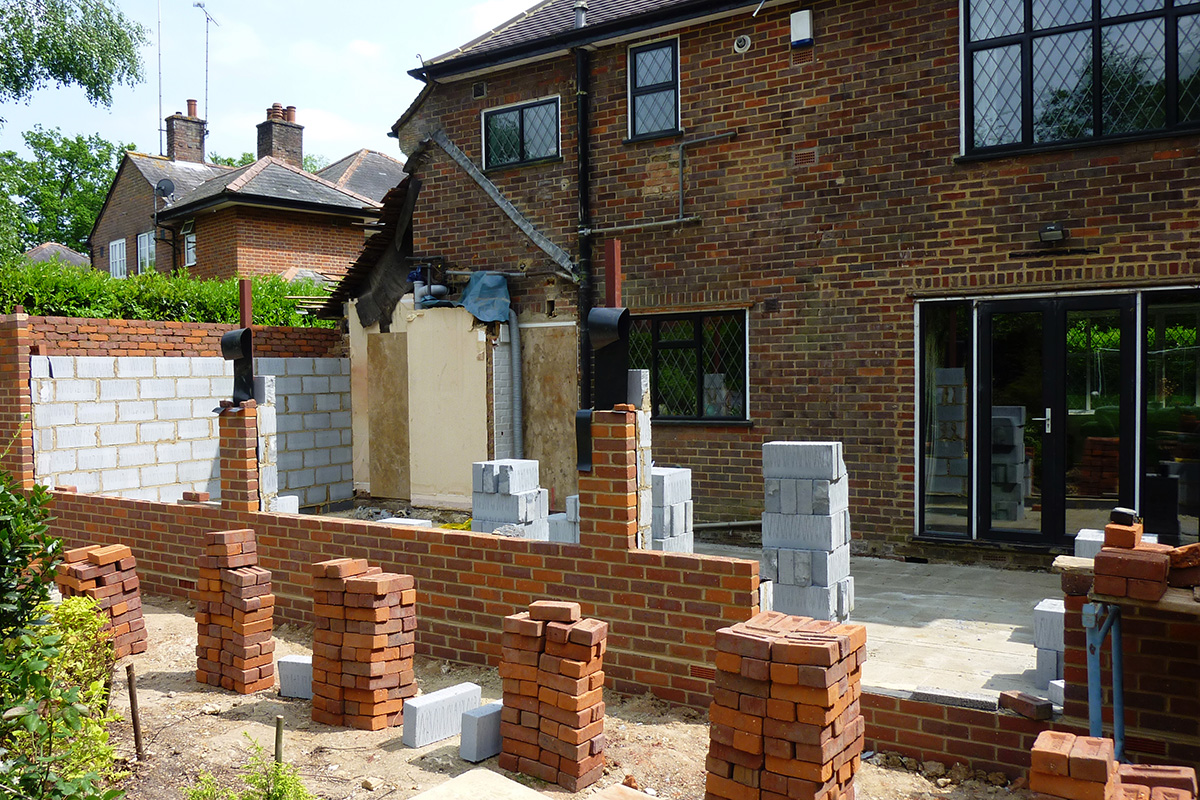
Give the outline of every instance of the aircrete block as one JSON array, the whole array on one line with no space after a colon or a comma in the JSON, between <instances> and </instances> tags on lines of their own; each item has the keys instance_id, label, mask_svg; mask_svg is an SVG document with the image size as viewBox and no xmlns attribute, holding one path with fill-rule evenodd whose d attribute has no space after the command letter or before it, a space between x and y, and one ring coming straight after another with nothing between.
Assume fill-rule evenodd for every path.
<instances>
[{"instance_id":1,"label":"aircrete block","mask_svg":"<svg viewBox=\"0 0 1200 800\"><path fill-rule=\"evenodd\" d=\"M759 586L760 611L765 612L774 610L774 582L769 580L761 580Z\"/></svg>"},{"instance_id":2,"label":"aircrete block","mask_svg":"<svg viewBox=\"0 0 1200 800\"><path fill-rule=\"evenodd\" d=\"M656 551L680 553L690 553L694 552L694 536L692 532L688 532L679 535L667 538L653 538L651 541L651 549Z\"/></svg>"},{"instance_id":3,"label":"aircrete block","mask_svg":"<svg viewBox=\"0 0 1200 800\"><path fill-rule=\"evenodd\" d=\"M1065 680L1060 679L1050 681L1047 688L1048 698L1053 705L1064 706L1065 686Z\"/></svg>"},{"instance_id":4,"label":"aircrete block","mask_svg":"<svg viewBox=\"0 0 1200 800\"><path fill-rule=\"evenodd\" d=\"M269 510L276 513L282 513L299 514L299 497L295 495L279 495L270 499L270 506Z\"/></svg>"},{"instance_id":5,"label":"aircrete block","mask_svg":"<svg viewBox=\"0 0 1200 800\"><path fill-rule=\"evenodd\" d=\"M579 496L577 495L569 495L566 499L565 507L567 520L574 523L578 523L580 518L579 515Z\"/></svg>"},{"instance_id":6,"label":"aircrete block","mask_svg":"<svg viewBox=\"0 0 1200 800\"><path fill-rule=\"evenodd\" d=\"M650 396L650 370L638 370L630 369L627 374L627 402L639 410L650 410L651 405Z\"/></svg>"},{"instance_id":7,"label":"aircrete block","mask_svg":"<svg viewBox=\"0 0 1200 800\"><path fill-rule=\"evenodd\" d=\"M549 527L549 541L558 543L579 544L579 522L568 519L568 515L564 513L550 514L547 520Z\"/></svg>"},{"instance_id":8,"label":"aircrete block","mask_svg":"<svg viewBox=\"0 0 1200 800\"><path fill-rule=\"evenodd\" d=\"M1037 648L1052 650L1060 652L1064 651L1064 626L1065 612L1064 601L1059 598L1048 598L1039 602L1036 606L1033 614L1034 628L1034 643Z\"/></svg>"},{"instance_id":9,"label":"aircrete block","mask_svg":"<svg viewBox=\"0 0 1200 800\"><path fill-rule=\"evenodd\" d=\"M848 542L845 522L845 515L792 515L765 513L762 516L762 547L832 551Z\"/></svg>"},{"instance_id":10,"label":"aircrete block","mask_svg":"<svg viewBox=\"0 0 1200 800\"><path fill-rule=\"evenodd\" d=\"M836 618L838 610L838 587L802 587L776 583L773 588L773 610L790 615L805 616L823 620L831 620Z\"/></svg>"},{"instance_id":11,"label":"aircrete block","mask_svg":"<svg viewBox=\"0 0 1200 800\"><path fill-rule=\"evenodd\" d=\"M776 513L809 515L814 513L813 504L813 497L814 481L808 480L785 478L773 478L765 480L766 504L765 511Z\"/></svg>"},{"instance_id":12,"label":"aircrete block","mask_svg":"<svg viewBox=\"0 0 1200 800\"><path fill-rule=\"evenodd\" d=\"M312 699L313 695L312 686L313 681L312 662L312 656L290 655L279 657L276 662L280 683L280 696L291 698Z\"/></svg>"},{"instance_id":13,"label":"aircrete block","mask_svg":"<svg viewBox=\"0 0 1200 800\"><path fill-rule=\"evenodd\" d=\"M496 701L463 712L461 722L460 757L472 763L477 763L500 753L502 744L501 729L501 717L504 701Z\"/></svg>"},{"instance_id":14,"label":"aircrete block","mask_svg":"<svg viewBox=\"0 0 1200 800\"><path fill-rule=\"evenodd\" d=\"M1094 558L1100 551L1103 546L1105 532L1101 529L1080 529L1077 534L1074 541L1074 556L1082 558Z\"/></svg>"},{"instance_id":15,"label":"aircrete block","mask_svg":"<svg viewBox=\"0 0 1200 800\"><path fill-rule=\"evenodd\" d=\"M397 517L387 517L376 521L384 524L409 527L426 528L434 528L433 520L417 518Z\"/></svg>"},{"instance_id":16,"label":"aircrete block","mask_svg":"<svg viewBox=\"0 0 1200 800\"><path fill-rule=\"evenodd\" d=\"M818 552L808 550L790 549L782 548L776 551L778 555L777 583L795 586L804 587L813 585L813 558Z\"/></svg>"},{"instance_id":17,"label":"aircrete block","mask_svg":"<svg viewBox=\"0 0 1200 800\"><path fill-rule=\"evenodd\" d=\"M539 519L543 519L548 516L548 489L536 489L511 494L499 493L473 492L472 515L478 517L495 520L504 520L510 522L524 523Z\"/></svg>"},{"instance_id":18,"label":"aircrete block","mask_svg":"<svg viewBox=\"0 0 1200 800\"><path fill-rule=\"evenodd\" d=\"M824 480L812 480L812 514L835 514L843 512L849 508L848 478L844 476L836 481Z\"/></svg>"},{"instance_id":19,"label":"aircrete block","mask_svg":"<svg viewBox=\"0 0 1200 800\"><path fill-rule=\"evenodd\" d=\"M509 521L472 518L471 525L471 531L476 532L493 533L500 535L542 541L550 541L548 517L526 523L517 523Z\"/></svg>"},{"instance_id":20,"label":"aircrete block","mask_svg":"<svg viewBox=\"0 0 1200 800\"><path fill-rule=\"evenodd\" d=\"M539 489L539 464L538 460L520 459L503 459L495 461L496 469L496 492L503 494L516 494Z\"/></svg>"},{"instance_id":21,"label":"aircrete block","mask_svg":"<svg viewBox=\"0 0 1200 800\"><path fill-rule=\"evenodd\" d=\"M463 712L480 707L481 687L472 683L463 683L407 700L404 705L402 743L408 747L421 747L457 735L461 732Z\"/></svg>"},{"instance_id":22,"label":"aircrete block","mask_svg":"<svg viewBox=\"0 0 1200 800\"><path fill-rule=\"evenodd\" d=\"M763 444L763 469L765 478L794 478L816 480L837 480L845 474L841 442L771 442Z\"/></svg>"},{"instance_id":23,"label":"aircrete block","mask_svg":"<svg viewBox=\"0 0 1200 800\"><path fill-rule=\"evenodd\" d=\"M837 612L839 620L843 621L848 620L855 607L855 596L854 579L852 575L841 580L837 584Z\"/></svg>"},{"instance_id":24,"label":"aircrete block","mask_svg":"<svg viewBox=\"0 0 1200 800\"><path fill-rule=\"evenodd\" d=\"M975 709L992 712L998 711L998 693L974 692L963 692L947 691L936 687L926 686L920 686L911 693L911 700L950 706Z\"/></svg>"},{"instance_id":25,"label":"aircrete block","mask_svg":"<svg viewBox=\"0 0 1200 800\"><path fill-rule=\"evenodd\" d=\"M653 467L651 471L652 495L652 505L656 507L671 506L681 503L691 499L691 470L686 468L675 468Z\"/></svg>"},{"instance_id":26,"label":"aircrete block","mask_svg":"<svg viewBox=\"0 0 1200 800\"><path fill-rule=\"evenodd\" d=\"M1046 689L1050 681L1061 679L1063 675L1063 663L1064 656L1063 652L1042 648L1036 648L1036 666L1034 680L1035 686L1040 689Z\"/></svg>"},{"instance_id":27,"label":"aircrete block","mask_svg":"<svg viewBox=\"0 0 1200 800\"><path fill-rule=\"evenodd\" d=\"M824 586L830 586L850 576L850 549L848 544L837 548L831 552L819 551L811 551L811 581L813 585Z\"/></svg>"}]
</instances>

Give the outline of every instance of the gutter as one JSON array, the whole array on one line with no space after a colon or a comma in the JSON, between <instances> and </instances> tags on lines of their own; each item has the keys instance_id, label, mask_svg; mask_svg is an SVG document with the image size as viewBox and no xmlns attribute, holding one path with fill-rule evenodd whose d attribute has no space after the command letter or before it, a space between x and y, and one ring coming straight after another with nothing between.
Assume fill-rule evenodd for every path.
<instances>
[{"instance_id":1,"label":"gutter","mask_svg":"<svg viewBox=\"0 0 1200 800\"><path fill-rule=\"evenodd\" d=\"M381 211L379 207L364 207L357 209L350 207L339 207L301 201L284 201L280 199L248 196L231 197L227 195L218 195L208 200L191 205L179 206L164 210L158 214L158 219L162 221L177 219L220 206L247 206L266 207L281 210L293 210L308 211L332 216L353 217L378 217Z\"/></svg>"}]
</instances>

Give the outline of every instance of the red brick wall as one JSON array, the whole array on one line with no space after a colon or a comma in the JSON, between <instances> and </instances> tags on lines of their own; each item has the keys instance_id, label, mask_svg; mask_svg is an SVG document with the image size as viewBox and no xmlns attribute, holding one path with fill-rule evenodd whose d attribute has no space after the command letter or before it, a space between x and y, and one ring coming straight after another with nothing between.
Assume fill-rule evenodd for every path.
<instances>
[{"instance_id":1,"label":"red brick wall","mask_svg":"<svg viewBox=\"0 0 1200 800\"><path fill-rule=\"evenodd\" d=\"M687 140L737 130L737 139L691 148L687 154L685 214L701 216L700 224L619 234L623 241L624 303L635 310L749 307L751 427L658 425L655 431L656 461L692 467L698 520L751 519L762 510L762 488L756 474L762 442L777 439L842 440L850 474L856 538L874 553L932 555L933 550L912 544L914 496L914 297L1188 283L1200 256L1200 207L1183 201L1200 183L1200 154L1195 136L959 164L958 2L941 0L921 5L820 0L812 8L821 25L811 61L788 45L789 7L680 29L682 122ZM563 162L494 171L488 176L551 240L573 250L576 215L572 58L565 57L438 86L410 128L439 121L458 146L479 164L481 109L560 93ZM670 218L677 212L675 138L626 144L626 44L598 48L592 55L594 225L601 226ZM445 255L455 268L507 267L530 251L523 237L491 207L481 192L434 147L416 217L417 251ZM1073 246L1097 249L1096 254L1030 257L1041 223L1065 219ZM550 291L572 292L570 286L514 284L514 300L537 308ZM733 54L730 43L741 33L753 38L750 52ZM487 98L471 100L472 84L486 81Z\"/></svg>"},{"instance_id":2,"label":"red brick wall","mask_svg":"<svg viewBox=\"0 0 1200 800\"><path fill-rule=\"evenodd\" d=\"M1186 615L1130 604L1122 604L1121 614L1126 736L1126 750L1136 762L1193 766L1200 769L1200 614ZM1082 620L1082 609L1087 600L1085 596L1066 596L1064 672L1067 683L1065 714L1083 721L1085 728L1088 717L1086 635ZM1112 718L1111 637L1104 644L1101 655L1105 729L1109 731Z\"/></svg>"},{"instance_id":3,"label":"red brick wall","mask_svg":"<svg viewBox=\"0 0 1200 800\"><path fill-rule=\"evenodd\" d=\"M28 323L29 344L38 355L84 356L220 356L220 336L236 326L229 324L128 320L106 320L58 317L30 317ZM345 357L349 351L343 333L333 329L253 326L254 353L259 357Z\"/></svg>"},{"instance_id":4,"label":"red brick wall","mask_svg":"<svg viewBox=\"0 0 1200 800\"><path fill-rule=\"evenodd\" d=\"M237 207L197 216L197 264L189 269L191 276L203 279L226 279L235 275L243 277L281 273L293 269L312 270L338 279L361 253L365 240L363 228L350 225L349 220L322 215L246 207Z\"/></svg>"},{"instance_id":5,"label":"red brick wall","mask_svg":"<svg viewBox=\"0 0 1200 800\"><path fill-rule=\"evenodd\" d=\"M25 314L0 316L0 442L4 443L0 451L0 469L10 473L19 487L32 488L34 481L33 438L32 431L32 403L30 393L30 343Z\"/></svg>"},{"instance_id":6,"label":"red brick wall","mask_svg":"<svg viewBox=\"0 0 1200 800\"><path fill-rule=\"evenodd\" d=\"M641 694L648 689L665 700L703 709L709 702L711 669L692 670L710 663L715 630L757 612L758 562L737 559L633 550L628 547L635 524L628 508L633 466L618 464L633 445L632 413L599 416L592 433L598 460L595 473L581 483L581 506L593 521L581 527L581 544L568 545L438 529L414 529L342 519L229 510L213 506L165 504L103 496L55 492L53 531L70 543L135 542L141 580L146 592L183 597L191 587L204 531L252 527L257 533L259 565L271 570L277 620L305 625L313 623L310 564L333 556L365 558L387 570L414 575L418 594L418 652L460 662L497 666L500 656L502 619L540 598L579 601L585 614L610 623L606 670L612 690Z\"/></svg>"}]
</instances>

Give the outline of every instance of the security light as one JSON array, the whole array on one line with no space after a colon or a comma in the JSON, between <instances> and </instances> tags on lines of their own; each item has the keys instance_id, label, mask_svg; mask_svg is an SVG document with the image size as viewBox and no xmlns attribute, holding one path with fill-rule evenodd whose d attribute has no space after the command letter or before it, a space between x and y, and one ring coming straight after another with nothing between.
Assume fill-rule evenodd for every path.
<instances>
[{"instance_id":1,"label":"security light","mask_svg":"<svg viewBox=\"0 0 1200 800\"><path fill-rule=\"evenodd\" d=\"M1057 243L1063 241L1068 237L1068 233L1061 222L1044 224L1038 231L1039 240L1043 243Z\"/></svg>"}]
</instances>

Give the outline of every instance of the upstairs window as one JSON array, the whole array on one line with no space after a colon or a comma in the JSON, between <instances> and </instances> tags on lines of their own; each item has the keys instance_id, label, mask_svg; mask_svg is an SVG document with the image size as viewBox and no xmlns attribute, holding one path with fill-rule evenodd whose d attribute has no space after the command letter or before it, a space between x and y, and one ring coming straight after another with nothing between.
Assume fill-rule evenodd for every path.
<instances>
[{"instance_id":1,"label":"upstairs window","mask_svg":"<svg viewBox=\"0 0 1200 800\"><path fill-rule=\"evenodd\" d=\"M1200 127L1200 3L1196 0L964 0L966 150L967 154L1035 148L1046 145L1147 136Z\"/></svg>"},{"instance_id":2,"label":"upstairs window","mask_svg":"<svg viewBox=\"0 0 1200 800\"><path fill-rule=\"evenodd\" d=\"M126 278L126 243L124 239L110 241L109 248L109 265L110 275L115 278Z\"/></svg>"},{"instance_id":3,"label":"upstairs window","mask_svg":"<svg viewBox=\"0 0 1200 800\"><path fill-rule=\"evenodd\" d=\"M635 139L677 132L679 128L679 92L678 41L673 39L635 47L629 49L629 100L630 138Z\"/></svg>"},{"instance_id":4,"label":"upstairs window","mask_svg":"<svg viewBox=\"0 0 1200 800\"><path fill-rule=\"evenodd\" d=\"M559 99L555 97L523 104L485 111L483 115L485 169L531 163L556 158L560 155Z\"/></svg>"},{"instance_id":5,"label":"upstairs window","mask_svg":"<svg viewBox=\"0 0 1200 800\"><path fill-rule=\"evenodd\" d=\"M747 420L747 331L745 310L635 316L631 324L629 355L631 369L649 369L651 374L652 416L658 419L691 420Z\"/></svg>"},{"instance_id":6,"label":"upstairs window","mask_svg":"<svg viewBox=\"0 0 1200 800\"><path fill-rule=\"evenodd\" d=\"M154 234L152 231L137 235L138 274L154 271L156 258Z\"/></svg>"}]
</instances>

